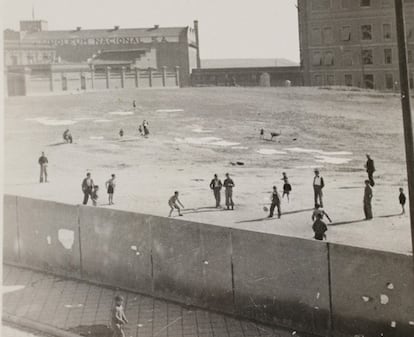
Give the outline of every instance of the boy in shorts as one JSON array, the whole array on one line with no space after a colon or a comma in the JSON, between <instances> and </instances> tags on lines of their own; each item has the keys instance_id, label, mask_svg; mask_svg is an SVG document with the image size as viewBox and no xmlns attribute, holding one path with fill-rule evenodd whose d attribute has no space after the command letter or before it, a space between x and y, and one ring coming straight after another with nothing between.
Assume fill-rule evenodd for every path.
<instances>
[{"instance_id":1,"label":"boy in shorts","mask_svg":"<svg viewBox=\"0 0 414 337\"><path fill-rule=\"evenodd\" d=\"M112 337L125 337L125 334L123 330L123 325L128 323L128 321L125 315L123 307L123 297L119 295L118 294L115 298L115 304L112 310L111 315L111 322L112 328L114 332Z\"/></svg>"},{"instance_id":2,"label":"boy in shorts","mask_svg":"<svg viewBox=\"0 0 414 337\"><path fill-rule=\"evenodd\" d=\"M178 198L179 192L177 191L175 191L173 196L169 199L168 203L171 209L170 210L169 216L170 218L174 209L177 209L178 211L179 216L183 216L182 215L180 211L180 207L177 205L177 201L181 206L183 209L184 207L184 206L180 201Z\"/></svg>"}]
</instances>

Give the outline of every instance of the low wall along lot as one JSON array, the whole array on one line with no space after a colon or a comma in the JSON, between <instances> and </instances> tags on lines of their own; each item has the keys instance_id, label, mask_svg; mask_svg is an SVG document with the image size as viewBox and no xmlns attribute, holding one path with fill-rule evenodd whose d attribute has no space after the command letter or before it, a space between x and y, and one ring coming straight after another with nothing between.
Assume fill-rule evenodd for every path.
<instances>
[{"instance_id":1,"label":"low wall along lot","mask_svg":"<svg viewBox=\"0 0 414 337\"><path fill-rule=\"evenodd\" d=\"M370 250L315 241L221 227L129 212L83 206L76 206L7 195L4 198L4 234L3 253L5 262L134 291L185 304L214 310L323 336L393 336L397 337L414 336L414 272L412 256Z\"/></svg>"}]
</instances>

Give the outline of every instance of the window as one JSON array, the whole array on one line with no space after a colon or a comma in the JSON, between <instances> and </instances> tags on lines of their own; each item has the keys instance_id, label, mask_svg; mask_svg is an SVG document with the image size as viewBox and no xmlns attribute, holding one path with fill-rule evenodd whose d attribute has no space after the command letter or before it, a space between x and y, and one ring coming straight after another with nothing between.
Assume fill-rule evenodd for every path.
<instances>
[{"instance_id":1,"label":"window","mask_svg":"<svg viewBox=\"0 0 414 337\"><path fill-rule=\"evenodd\" d=\"M335 79L334 75L330 74L331 75L327 75L327 85L331 86L335 85Z\"/></svg>"},{"instance_id":2,"label":"window","mask_svg":"<svg viewBox=\"0 0 414 337\"><path fill-rule=\"evenodd\" d=\"M389 24L383 24L383 39L386 40L390 40L391 38L391 25Z\"/></svg>"},{"instance_id":3,"label":"window","mask_svg":"<svg viewBox=\"0 0 414 337\"><path fill-rule=\"evenodd\" d=\"M351 39L351 26L343 26L341 29L341 40L344 41L350 41Z\"/></svg>"},{"instance_id":4,"label":"window","mask_svg":"<svg viewBox=\"0 0 414 337\"><path fill-rule=\"evenodd\" d=\"M321 30L320 28L313 28L312 31L311 40L313 44L320 44L322 43Z\"/></svg>"},{"instance_id":5,"label":"window","mask_svg":"<svg viewBox=\"0 0 414 337\"><path fill-rule=\"evenodd\" d=\"M312 10L322 10L329 9L331 6L331 1L329 0L311 0L312 8Z\"/></svg>"},{"instance_id":6,"label":"window","mask_svg":"<svg viewBox=\"0 0 414 337\"><path fill-rule=\"evenodd\" d=\"M371 5L371 1L369 0L360 0L360 6L363 7L370 7Z\"/></svg>"},{"instance_id":7,"label":"window","mask_svg":"<svg viewBox=\"0 0 414 337\"><path fill-rule=\"evenodd\" d=\"M394 89L394 85L393 76L391 73L387 73L386 75L385 73L385 85L386 89Z\"/></svg>"},{"instance_id":8,"label":"window","mask_svg":"<svg viewBox=\"0 0 414 337\"><path fill-rule=\"evenodd\" d=\"M27 55L27 58L28 64L33 64L34 62L34 57L31 55Z\"/></svg>"},{"instance_id":9,"label":"window","mask_svg":"<svg viewBox=\"0 0 414 337\"><path fill-rule=\"evenodd\" d=\"M319 52L314 52L312 58L312 65L317 66L323 65L322 64L322 60L321 53Z\"/></svg>"},{"instance_id":10,"label":"window","mask_svg":"<svg viewBox=\"0 0 414 337\"><path fill-rule=\"evenodd\" d=\"M323 64L329 66L334 65L334 57L333 52L329 51L328 51L324 53L324 60Z\"/></svg>"},{"instance_id":11,"label":"window","mask_svg":"<svg viewBox=\"0 0 414 337\"><path fill-rule=\"evenodd\" d=\"M373 54L372 50L362 50L362 64L367 65L373 64Z\"/></svg>"},{"instance_id":12,"label":"window","mask_svg":"<svg viewBox=\"0 0 414 337\"><path fill-rule=\"evenodd\" d=\"M361 39L364 40L372 40L372 25L362 25L361 28Z\"/></svg>"},{"instance_id":13,"label":"window","mask_svg":"<svg viewBox=\"0 0 414 337\"><path fill-rule=\"evenodd\" d=\"M344 77L345 82L345 86L353 86L353 79L351 74L345 74Z\"/></svg>"},{"instance_id":14,"label":"window","mask_svg":"<svg viewBox=\"0 0 414 337\"><path fill-rule=\"evenodd\" d=\"M314 76L314 85L321 86L322 84L322 76L318 74L317 74L315 75Z\"/></svg>"},{"instance_id":15,"label":"window","mask_svg":"<svg viewBox=\"0 0 414 337\"><path fill-rule=\"evenodd\" d=\"M364 83L364 87L368 89L374 89L374 76L371 74L365 74L363 77Z\"/></svg>"},{"instance_id":16,"label":"window","mask_svg":"<svg viewBox=\"0 0 414 337\"><path fill-rule=\"evenodd\" d=\"M342 55L342 65L345 66L352 66L353 64L353 57L352 52L348 51L344 51Z\"/></svg>"},{"instance_id":17,"label":"window","mask_svg":"<svg viewBox=\"0 0 414 337\"><path fill-rule=\"evenodd\" d=\"M332 43L334 39L333 38L333 32L331 27L326 27L324 28L323 29L323 43L325 44Z\"/></svg>"},{"instance_id":18,"label":"window","mask_svg":"<svg viewBox=\"0 0 414 337\"><path fill-rule=\"evenodd\" d=\"M384 49L384 63L387 64L392 64L392 49Z\"/></svg>"}]
</instances>

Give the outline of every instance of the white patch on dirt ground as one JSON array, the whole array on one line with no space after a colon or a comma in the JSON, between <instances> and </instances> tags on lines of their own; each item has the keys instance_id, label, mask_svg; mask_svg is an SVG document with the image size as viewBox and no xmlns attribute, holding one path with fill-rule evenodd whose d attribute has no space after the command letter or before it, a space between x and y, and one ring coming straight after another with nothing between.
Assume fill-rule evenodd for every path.
<instances>
[{"instance_id":1,"label":"white patch on dirt ground","mask_svg":"<svg viewBox=\"0 0 414 337\"><path fill-rule=\"evenodd\" d=\"M192 145L200 145L219 146L223 146L225 147L230 146L234 146L239 144L241 143L225 141L221 138L215 137L205 137L197 138L189 137L184 139L180 138L175 138L176 143L184 143Z\"/></svg>"},{"instance_id":2,"label":"white patch on dirt ground","mask_svg":"<svg viewBox=\"0 0 414 337\"><path fill-rule=\"evenodd\" d=\"M102 140L105 138L102 136L90 136L89 139L94 140Z\"/></svg>"},{"instance_id":3,"label":"white patch on dirt ground","mask_svg":"<svg viewBox=\"0 0 414 337\"><path fill-rule=\"evenodd\" d=\"M58 239L65 249L72 249L74 242L74 231L72 230L63 229L59 229L58 234Z\"/></svg>"},{"instance_id":4,"label":"white patch on dirt ground","mask_svg":"<svg viewBox=\"0 0 414 337\"><path fill-rule=\"evenodd\" d=\"M321 168L324 166L322 165L304 165L300 166L296 166L293 168L298 169L312 169Z\"/></svg>"},{"instance_id":5,"label":"white patch on dirt ground","mask_svg":"<svg viewBox=\"0 0 414 337\"><path fill-rule=\"evenodd\" d=\"M87 120L91 120L95 118L92 117L76 117L78 118L74 118L74 120L81 121Z\"/></svg>"},{"instance_id":6,"label":"white patch on dirt ground","mask_svg":"<svg viewBox=\"0 0 414 337\"><path fill-rule=\"evenodd\" d=\"M4 286L4 285L1 287L3 295L4 294L9 293L21 290L25 288L25 286L24 285L20 285Z\"/></svg>"},{"instance_id":7,"label":"white patch on dirt ground","mask_svg":"<svg viewBox=\"0 0 414 337\"><path fill-rule=\"evenodd\" d=\"M112 120L104 119L99 119L92 121L95 123L107 123L112 122Z\"/></svg>"},{"instance_id":8,"label":"white patch on dirt ground","mask_svg":"<svg viewBox=\"0 0 414 337\"><path fill-rule=\"evenodd\" d=\"M72 125L77 123L77 121L69 120L62 120L50 119L46 117L40 117L38 118L30 118L25 120L30 121L35 121L41 124L49 126L55 126Z\"/></svg>"},{"instance_id":9,"label":"white patch on dirt ground","mask_svg":"<svg viewBox=\"0 0 414 337\"><path fill-rule=\"evenodd\" d=\"M294 148L285 148L284 150L293 152L302 153L314 153L327 156L343 156L352 155L352 152L345 151L341 151L331 152L322 150L314 149L308 149L296 147Z\"/></svg>"},{"instance_id":10,"label":"white patch on dirt ground","mask_svg":"<svg viewBox=\"0 0 414 337\"><path fill-rule=\"evenodd\" d=\"M315 157L315 161L323 163L336 164L344 164L348 163L353 159L351 158L344 158L325 156L320 155L316 156Z\"/></svg>"},{"instance_id":11,"label":"white patch on dirt ground","mask_svg":"<svg viewBox=\"0 0 414 337\"><path fill-rule=\"evenodd\" d=\"M287 154L286 152L282 151L275 150L273 149L260 149L256 151L257 153L265 155L281 154L283 155Z\"/></svg>"},{"instance_id":12,"label":"white patch on dirt ground","mask_svg":"<svg viewBox=\"0 0 414 337\"><path fill-rule=\"evenodd\" d=\"M132 115L135 113L132 111L117 111L113 112L108 112L108 114L113 115L119 115L124 116L128 115Z\"/></svg>"},{"instance_id":13,"label":"white patch on dirt ground","mask_svg":"<svg viewBox=\"0 0 414 337\"><path fill-rule=\"evenodd\" d=\"M210 133L214 132L212 130L208 130L200 128L196 128L192 130L192 132L199 133Z\"/></svg>"},{"instance_id":14,"label":"white patch on dirt ground","mask_svg":"<svg viewBox=\"0 0 414 337\"><path fill-rule=\"evenodd\" d=\"M250 148L243 146L233 146L232 149L242 150L246 150Z\"/></svg>"},{"instance_id":15,"label":"white patch on dirt ground","mask_svg":"<svg viewBox=\"0 0 414 337\"><path fill-rule=\"evenodd\" d=\"M185 110L181 109L158 109L155 111L159 113L168 112L182 112Z\"/></svg>"}]
</instances>

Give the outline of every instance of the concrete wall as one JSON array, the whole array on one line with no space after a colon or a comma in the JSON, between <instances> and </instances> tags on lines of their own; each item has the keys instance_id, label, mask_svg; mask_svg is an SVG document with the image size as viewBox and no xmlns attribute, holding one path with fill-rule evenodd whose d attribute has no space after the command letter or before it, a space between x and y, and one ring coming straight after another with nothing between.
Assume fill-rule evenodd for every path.
<instances>
[{"instance_id":1,"label":"concrete wall","mask_svg":"<svg viewBox=\"0 0 414 337\"><path fill-rule=\"evenodd\" d=\"M241 230L232 230L233 260L235 301L235 305L240 315L262 321L289 327L295 326L297 329L317 334L326 335L329 327L329 279L327 246L318 242L295 238L278 236Z\"/></svg>"},{"instance_id":2,"label":"concrete wall","mask_svg":"<svg viewBox=\"0 0 414 337\"><path fill-rule=\"evenodd\" d=\"M7 262L129 290L178 302L236 315L270 324L276 324L315 335L341 337L358 335L407 337L414 335L414 273L412 256L375 251L308 240L247 231L147 215L92 207L68 205L6 195L4 199L4 261Z\"/></svg>"},{"instance_id":3,"label":"concrete wall","mask_svg":"<svg viewBox=\"0 0 414 337\"><path fill-rule=\"evenodd\" d=\"M330 253L333 325L336 331L335 336L341 337L358 335L363 336L414 336L414 272L412 256L408 256L359 248L337 245L330 245Z\"/></svg>"}]
</instances>

